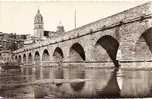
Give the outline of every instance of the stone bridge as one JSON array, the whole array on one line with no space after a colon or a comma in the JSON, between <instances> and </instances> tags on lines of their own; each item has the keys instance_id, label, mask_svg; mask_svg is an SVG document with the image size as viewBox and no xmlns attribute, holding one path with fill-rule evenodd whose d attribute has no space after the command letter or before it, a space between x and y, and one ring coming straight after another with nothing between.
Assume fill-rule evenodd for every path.
<instances>
[{"instance_id":1,"label":"stone bridge","mask_svg":"<svg viewBox=\"0 0 152 99\"><path fill-rule=\"evenodd\" d=\"M111 68L115 67L123 69L134 69L132 70L141 69L148 69L152 67L152 59L151 61L152 56L151 51L152 53L152 2L147 3L130 9L108 17L103 19L101 19L91 23L64 33L56 38L48 39L44 41L28 46L19 49L14 52L14 57L19 63L23 63L25 65L22 67L27 67L30 65L34 65L38 67L37 65L41 65L40 67L47 66L52 64L56 64L66 66L66 64L77 64L80 66L89 67L93 63L93 67L100 68ZM123 88L124 95L131 95L135 96L141 94L139 95L144 95L144 92L150 89L146 89L150 86L146 85L142 88L143 90L137 93L141 88L133 89L131 86L127 88ZM86 87L89 89L83 89L85 90L84 94L83 92L78 93L81 95L87 95L87 92L94 89L89 88L90 83ZM63 77L55 77L59 79L65 78L63 79L70 78L67 74L65 69ZM88 77L92 78L91 75L93 75L88 69ZM84 77L78 76L73 76L73 78L82 78ZM127 80L125 82L127 85L132 83ZM135 84L139 86L144 83L140 82ZM80 69L76 72L82 71L84 69ZM134 76L138 76L140 74L134 74ZM78 95L77 90L74 94ZM143 79L144 74L140 77Z\"/></svg>"}]
</instances>

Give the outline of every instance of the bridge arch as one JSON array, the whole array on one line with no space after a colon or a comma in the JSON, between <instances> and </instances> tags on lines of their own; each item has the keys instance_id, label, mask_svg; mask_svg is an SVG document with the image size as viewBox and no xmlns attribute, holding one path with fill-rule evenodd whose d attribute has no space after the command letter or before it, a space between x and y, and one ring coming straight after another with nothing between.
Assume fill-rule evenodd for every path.
<instances>
[{"instance_id":1,"label":"bridge arch","mask_svg":"<svg viewBox=\"0 0 152 99\"><path fill-rule=\"evenodd\" d=\"M22 58L20 54L18 57L18 62L21 63L22 62Z\"/></svg>"},{"instance_id":2,"label":"bridge arch","mask_svg":"<svg viewBox=\"0 0 152 99\"><path fill-rule=\"evenodd\" d=\"M103 36L97 40L96 44L95 45L96 52L95 50L96 54L96 56L95 57L97 61L107 61L107 59L108 59L112 60L115 66L119 66L118 61L116 59L117 53L119 46L119 42L113 37L109 35L104 35L106 36Z\"/></svg>"},{"instance_id":3,"label":"bridge arch","mask_svg":"<svg viewBox=\"0 0 152 99\"><path fill-rule=\"evenodd\" d=\"M150 28L148 29L142 33L138 39L135 44L135 54L134 52L135 56L135 60L138 61L148 61L152 59L152 28Z\"/></svg>"},{"instance_id":4,"label":"bridge arch","mask_svg":"<svg viewBox=\"0 0 152 99\"><path fill-rule=\"evenodd\" d=\"M26 54L23 54L23 62L25 65L26 61Z\"/></svg>"},{"instance_id":5,"label":"bridge arch","mask_svg":"<svg viewBox=\"0 0 152 99\"><path fill-rule=\"evenodd\" d=\"M69 74L70 77L68 78L73 79L84 79L85 77L85 69L82 67L84 67L83 64L78 64L80 65L76 64L75 63L76 62L81 62L86 60L85 52L83 47L78 43L74 43L70 48L69 57L70 57L70 61L73 62L75 64L71 64L70 67L74 67L75 68L71 68ZM85 82L79 82L75 83L76 82L70 84L72 89L75 91L80 91L84 88Z\"/></svg>"},{"instance_id":6,"label":"bridge arch","mask_svg":"<svg viewBox=\"0 0 152 99\"><path fill-rule=\"evenodd\" d=\"M70 61L85 61L86 58L84 49L79 43L75 43L71 46L69 54L70 58Z\"/></svg>"},{"instance_id":7,"label":"bridge arch","mask_svg":"<svg viewBox=\"0 0 152 99\"><path fill-rule=\"evenodd\" d=\"M15 59L16 62L18 58L16 54Z\"/></svg>"},{"instance_id":8,"label":"bridge arch","mask_svg":"<svg viewBox=\"0 0 152 99\"><path fill-rule=\"evenodd\" d=\"M54 51L53 56L54 60L58 62L61 61L63 61L64 55L62 49L60 47L56 47Z\"/></svg>"},{"instance_id":9,"label":"bridge arch","mask_svg":"<svg viewBox=\"0 0 152 99\"><path fill-rule=\"evenodd\" d=\"M95 49L94 53L95 57L95 60L98 61L105 66L107 64L108 67L109 64L106 63L113 61L111 62L113 63L115 68L110 71L106 74L105 73L106 77L106 78L103 76L99 76L104 72L106 71L102 70L104 71L97 71L96 74L97 72L95 79L100 79L98 78L102 79L97 82L95 82L95 86L96 92L98 96L107 97L114 96L115 98L115 96L119 97L120 93L120 88L117 75L119 68L116 68L120 66L119 65L118 60L116 60L117 52L119 47L119 43L113 36L109 35L105 35L103 36L102 36L96 41L94 49Z\"/></svg>"},{"instance_id":10,"label":"bridge arch","mask_svg":"<svg viewBox=\"0 0 152 99\"><path fill-rule=\"evenodd\" d=\"M47 48L45 48L42 53L42 60L43 64L41 65L45 66L43 65L47 66L51 64L47 62L51 61L50 60L50 56L49 52ZM42 69L42 74L44 79L48 79L50 75L50 70L51 72L50 67L45 67L43 68Z\"/></svg>"},{"instance_id":11,"label":"bridge arch","mask_svg":"<svg viewBox=\"0 0 152 99\"><path fill-rule=\"evenodd\" d=\"M53 58L55 62L58 62L58 67L55 71L54 69L54 78L57 79L63 79L64 78L63 67L62 69L62 64L61 64L64 58L64 55L62 49L60 47L56 47L53 53ZM58 87L62 85L63 84L57 84Z\"/></svg>"},{"instance_id":12,"label":"bridge arch","mask_svg":"<svg viewBox=\"0 0 152 99\"><path fill-rule=\"evenodd\" d=\"M50 55L47 49L44 49L42 56L42 61L49 61L50 59Z\"/></svg>"},{"instance_id":13,"label":"bridge arch","mask_svg":"<svg viewBox=\"0 0 152 99\"><path fill-rule=\"evenodd\" d=\"M34 56L34 60L36 64L40 63L40 55L38 51L36 51Z\"/></svg>"},{"instance_id":14,"label":"bridge arch","mask_svg":"<svg viewBox=\"0 0 152 99\"><path fill-rule=\"evenodd\" d=\"M32 58L32 54L30 52L28 55L28 63L32 64L33 59Z\"/></svg>"}]
</instances>

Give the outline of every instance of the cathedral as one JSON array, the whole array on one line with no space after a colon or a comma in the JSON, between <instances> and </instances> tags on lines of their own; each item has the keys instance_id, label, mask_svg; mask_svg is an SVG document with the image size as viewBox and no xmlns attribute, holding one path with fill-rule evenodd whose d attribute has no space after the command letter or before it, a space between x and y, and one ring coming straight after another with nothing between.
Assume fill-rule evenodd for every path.
<instances>
[{"instance_id":1,"label":"cathedral","mask_svg":"<svg viewBox=\"0 0 152 99\"><path fill-rule=\"evenodd\" d=\"M47 39L51 39L52 38L57 37L65 32L64 27L64 26L60 24L60 25L57 26L57 30L56 31L52 31L44 30L44 23L42 14L41 14L39 9L38 9L35 17L34 18L34 35L33 36L29 36L27 40L25 40L24 44L25 46L28 45L38 42L43 41Z\"/></svg>"},{"instance_id":2,"label":"cathedral","mask_svg":"<svg viewBox=\"0 0 152 99\"><path fill-rule=\"evenodd\" d=\"M40 38L42 38L44 35L44 29L43 24L44 24L43 20L43 16L41 14L39 8L38 10L34 20L34 36Z\"/></svg>"}]
</instances>

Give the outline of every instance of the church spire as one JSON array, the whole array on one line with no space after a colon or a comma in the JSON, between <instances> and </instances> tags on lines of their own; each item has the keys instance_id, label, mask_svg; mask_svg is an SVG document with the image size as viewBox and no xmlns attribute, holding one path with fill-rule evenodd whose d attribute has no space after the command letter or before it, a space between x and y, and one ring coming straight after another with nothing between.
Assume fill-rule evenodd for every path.
<instances>
[{"instance_id":1,"label":"church spire","mask_svg":"<svg viewBox=\"0 0 152 99\"><path fill-rule=\"evenodd\" d=\"M37 24L37 23L41 24L42 23L43 25L43 16L41 14L39 9L38 8L37 13L35 17L34 23Z\"/></svg>"},{"instance_id":2,"label":"church spire","mask_svg":"<svg viewBox=\"0 0 152 99\"><path fill-rule=\"evenodd\" d=\"M38 7L37 13L40 13L40 11Z\"/></svg>"},{"instance_id":3,"label":"church spire","mask_svg":"<svg viewBox=\"0 0 152 99\"><path fill-rule=\"evenodd\" d=\"M34 35L37 37L41 38L43 35L43 30L44 32L43 25L43 16L41 14L39 9L38 9L35 17L34 18Z\"/></svg>"}]
</instances>

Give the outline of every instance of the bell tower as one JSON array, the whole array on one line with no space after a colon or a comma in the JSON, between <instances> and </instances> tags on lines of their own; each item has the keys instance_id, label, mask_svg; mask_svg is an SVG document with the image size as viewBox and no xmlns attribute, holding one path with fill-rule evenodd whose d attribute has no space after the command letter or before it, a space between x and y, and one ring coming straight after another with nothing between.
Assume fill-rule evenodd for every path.
<instances>
[{"instance_id":1,"label":"bell tower","mask_svg":"<svg viewBox=\"0 0 152 99\"><path fill-rule=\"evenodd\" d=\"M44 30L43 26L44 22L43 24L43 18L41 14L39 9L38 9L37 13L34 19L34 36L40 38L42 38L44 35Z\"/></svg>"}]
</instances>

